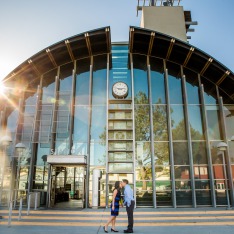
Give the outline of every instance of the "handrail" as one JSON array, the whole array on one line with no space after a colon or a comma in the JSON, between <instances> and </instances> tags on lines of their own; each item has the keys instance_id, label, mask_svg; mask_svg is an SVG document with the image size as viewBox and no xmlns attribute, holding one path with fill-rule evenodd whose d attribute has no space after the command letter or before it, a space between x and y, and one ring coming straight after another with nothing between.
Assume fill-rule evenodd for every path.
<instances>
[{"instance_id":1,"label":"handrail","mask_svg":"<svg viewBox=\"0 0 234 234\"><path fill-rule=\"evenodd\" d=\"M19 207L19 211L18 220L20 221L22 218L22 214L23 198L25 197L21 196L20 199L16 199L10 200L9 204L9 208L8 223L8 227L11 227L12 215L13 203L18 201L19 200L20 202ZM35 197L34 210L37 210L37 203L38 197L38 193L41 193L39 192L30 192L28 196L27 209L27 215L31 214L30 213L31 198L32 194L35 194Z\"/></svg>"},{"instance_id":2,"label":"handrail","mask_svg":"<svg viewBox=\"0 0 234 234\"><path fill-rule=\"evenodd\" d=\"M23 196L21 196L20 199L16 199L10 200L9 204L9 208L8 223L8 227L9 227L11 226L12 216L13 203L18 202L16 201L20 201L19 209L19 213L18 220L21 220L22 209L23 201Z\"/></svg>"}]
</instances>

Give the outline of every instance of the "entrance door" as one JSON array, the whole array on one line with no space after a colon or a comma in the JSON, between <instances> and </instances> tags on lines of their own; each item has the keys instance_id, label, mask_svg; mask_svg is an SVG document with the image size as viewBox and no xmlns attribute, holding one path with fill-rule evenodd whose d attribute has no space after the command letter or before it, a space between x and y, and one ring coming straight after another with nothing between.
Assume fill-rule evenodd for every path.
<instances>
[{"instance_id":1,"label":"entrance door","mask_svg":"<svg viewBox=\"0 0 234 234\"><path fill-rule=\"evenodd\" d=\"M83 208L85 200L85 166L64 166L60 165L58 166L52 166L51 178L50 195L50 201L49 206L54 208L65 209L70 209Z\"/></svg>"}]
</instances>

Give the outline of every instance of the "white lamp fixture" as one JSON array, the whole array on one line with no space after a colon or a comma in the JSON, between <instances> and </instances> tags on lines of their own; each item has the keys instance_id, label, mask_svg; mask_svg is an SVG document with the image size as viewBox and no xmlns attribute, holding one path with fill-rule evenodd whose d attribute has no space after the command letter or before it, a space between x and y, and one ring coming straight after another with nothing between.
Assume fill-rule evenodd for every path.
<instances>
[{"instance_id":1,"label":"white lamp fixture","mask_svg":"<svg viewBox=\"0 0 234 234\"><path fill-rule=\"evenodd\" d=\"M16 149L18 150L22 150L26 148L26 146L22 143L17 143L15 146Z\"/></svg>"},{"instance_id":2,"label":"white lamp fixture","mask_svg":"<svg viewBox=\"0 0 234 234\"><path fill-rule=\"evenodd\" d=\"M221 142L217 144L217 148L221 151L226 151L228 146L225 142Z\"/></svg>"},{"instance_id":3,"label":"white lamp fixture","mask_svg":"<svg viewBox=\"0 0 234 234\"><path fill-rule=\"evenodd\" d=\"M234 141L234 135L233 135L230 140L233 141Z\"/></svg>"},{"instance_id":4,"label":"white lamp fixture","mask_svg":"<svg viewBox=\"0 0 234 234\"><path fill-rule=\"evenodd\" d=\"M0 143L1 145L6 146L10 145L11 142L12 144L12 138L8 135L6 135L0 138Z\"/></svg>"}]
</instances>

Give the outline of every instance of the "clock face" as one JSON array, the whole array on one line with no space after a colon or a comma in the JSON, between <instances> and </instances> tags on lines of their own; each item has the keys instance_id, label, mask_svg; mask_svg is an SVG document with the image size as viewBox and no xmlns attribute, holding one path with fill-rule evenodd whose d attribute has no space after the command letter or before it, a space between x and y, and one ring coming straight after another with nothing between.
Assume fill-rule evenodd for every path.
<instances>
[{"instance_id":1,"label":"clock face","mask_svg":"<svg viewBox=\"0 0 234 234\"><path fill-rule=\"evenodd\" d=\"M127 84L126 84L123 82L117 82L113 85L112 89L113 95L116 98L123 98L127 97L128 93L128 88Z\"/></svg>"}]
</instances>

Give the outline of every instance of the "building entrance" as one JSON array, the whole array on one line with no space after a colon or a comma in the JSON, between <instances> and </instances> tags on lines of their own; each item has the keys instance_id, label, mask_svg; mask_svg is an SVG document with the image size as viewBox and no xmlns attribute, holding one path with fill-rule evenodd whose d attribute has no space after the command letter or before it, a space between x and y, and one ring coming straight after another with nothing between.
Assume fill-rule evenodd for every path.
<instances>
[{"instance_id":1,"label":"building entrance","mask_svg":"<svg viewBox=\"0 0 234 234\"><path fill-rule=\"evenodd\" d=\"M83 208L85 200L85 166L66 166L60 165L58 166L52 166L51 175L50 186L49 207L51 208L66 209L66 208L70 209Z\"/></svg>"}]
</instances>

